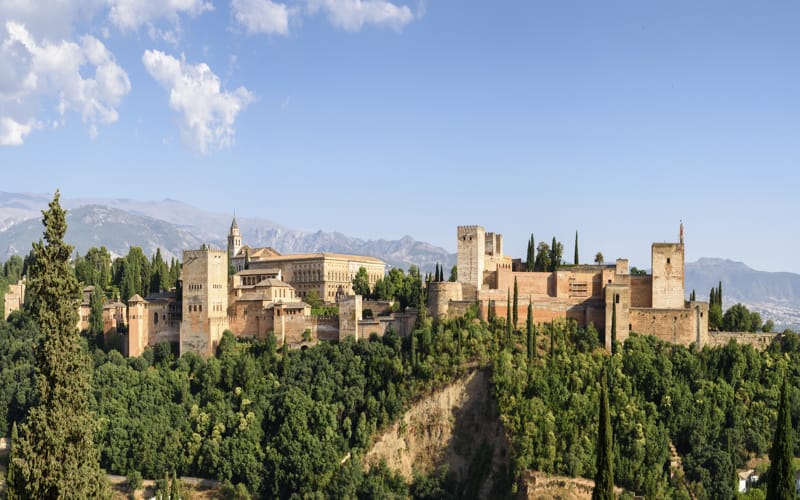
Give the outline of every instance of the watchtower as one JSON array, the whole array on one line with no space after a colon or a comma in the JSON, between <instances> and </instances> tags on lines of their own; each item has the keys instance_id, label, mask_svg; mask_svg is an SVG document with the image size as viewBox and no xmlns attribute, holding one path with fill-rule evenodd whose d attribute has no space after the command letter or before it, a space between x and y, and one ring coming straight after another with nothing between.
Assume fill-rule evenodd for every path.
<instances>
[{"instance_id":1,"label":"watchtower","mask_svg":"<svg viewBox=\"0 0 800 500\"><path fill-rule=\"evenodd\" d=\"M477 298L477 293L483 287L483 277L485 266L485 255L486 235L484 227L476 225L457 226L457 252L458 282L463 284L463 300L473 300Z\"/></svg>"}]
</instances>

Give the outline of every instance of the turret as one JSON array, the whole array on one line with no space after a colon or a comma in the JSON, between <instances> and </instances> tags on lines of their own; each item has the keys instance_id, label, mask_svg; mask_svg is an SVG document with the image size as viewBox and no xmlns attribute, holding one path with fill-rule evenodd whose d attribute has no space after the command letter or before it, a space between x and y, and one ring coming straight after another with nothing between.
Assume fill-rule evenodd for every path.
<instances>
[{"instance_id":1,"label":"turret","mask_svg":"<svg viewBox=\"0 0 800 500\"><path fill-rule=\"evenodd\" d=\"M233 259L238 253L242 246L241 235L235 216L234 215L231 225L228 237L228 249L229 259Z\"/></svg>"}]
</instances>

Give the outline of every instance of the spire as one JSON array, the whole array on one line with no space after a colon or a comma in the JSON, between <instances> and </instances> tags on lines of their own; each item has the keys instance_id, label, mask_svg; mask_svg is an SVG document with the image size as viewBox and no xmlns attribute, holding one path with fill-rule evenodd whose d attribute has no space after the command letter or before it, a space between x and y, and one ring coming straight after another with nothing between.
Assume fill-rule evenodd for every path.
<instances>
[{"instance_id":1,"label":"spire","mask_svg":"<svg viewBox=\"0 0 800 500\"><path fill-rule=\"evenodd\" d=\"M231 225L230 231L232 232L239 229L238 226L235 216L235 214L234 214Z\"/></svg>"},{"instance_id":2,"label":"spire","mask_svg":"<svg viewBox=\"0 0 800 500\"><path fill-rule=\"evenodd\" d=\"M684 228L682 220L680 222L680 244L683 245L684 243Z\"/></svg>"}]
</instances>

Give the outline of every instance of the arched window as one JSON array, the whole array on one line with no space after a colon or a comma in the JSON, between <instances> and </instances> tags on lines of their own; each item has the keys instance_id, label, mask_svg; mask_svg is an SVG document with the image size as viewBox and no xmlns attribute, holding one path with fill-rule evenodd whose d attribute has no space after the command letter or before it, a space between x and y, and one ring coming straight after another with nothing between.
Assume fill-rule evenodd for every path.
<instances>
[{"instance_id":1,"label":"arched window","mask_svg":"<svg viewBox=\"0 0 800 500\"><path fill-rule=\"evenodd\" d=\"M154 314L154 324L158 324L158 319L159 321L158 314L156 311Z\"/></svg>"}]
</instances>

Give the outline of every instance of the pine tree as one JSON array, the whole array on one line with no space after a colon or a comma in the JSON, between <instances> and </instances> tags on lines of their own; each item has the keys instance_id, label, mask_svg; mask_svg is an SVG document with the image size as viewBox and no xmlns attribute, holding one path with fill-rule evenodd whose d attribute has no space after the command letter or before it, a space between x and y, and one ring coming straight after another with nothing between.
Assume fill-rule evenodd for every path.
<instances>
[{"instance_id":1,"label":"pine tree","mask_svg":"<svg viewBox=\"0 0 800 500\"><path fill-rule=\"evenodd\" d=\"M786 500L795 498L795 488L792 435L793 431L792 427L788 393L789 388L788 379L785 375L781 391L776 428L772 447L770 451L770 468L768 473L767 500Z\"/></svg>"},{"instance_id":2,"label":"pine tree","mask_svg":"<svg viewBox=\"0 0 800 500\"><path fill-rule=\"evenodd\" d=\"M576 230L575 238L574 255L574 265L578 265L579 263L578 241L578 231Z\"/></svg>"},{"instance_id":3,"label":"pine tree","mask_svg":"<svg viewBox=\"0 0 800 500\"><path fill-rule=\"evenodd\" d=\"M612 308L611 331L611 353L616 354L617 349L616 345L617 339L617 325L616 300L612 300ZM616 299L616 297L613 298Z\"/></svg>"},{"instance_id":4,"label":"pine tree","mask_svg":"<svg viewBox=\"0 0 800 500\"><path fill-rule=\"evenodd\" d=\"M17 475L16 470L17 466L15 462L15 447L18 440L18 432L16 422L13 422L11 432L11 448L8 457L8 469L6 479L6 500L17 500L22 498L17 481Z\"/></svg>"},{"instance_id":5,"label":"pine tree","mask_svg":"<svg viewBox=\"0 0 800 500\"><path fill-rule=\"evenodd\" d=\"M608 390L605 369L601 373L600 406L598 424L598 437L596 445L596 466L595 483L592 495L592 500L610 500L614 498L613 483L613 447L612 431L610 421Z\"/></svg>"},{"instance_id":6,"label":"pine tree","mask_svg":"<svg viewBox=\"0 0 800 500\"><path fill-rule=\"evenodd\" d=\"M515 276L514 281L513 299L512 310L512 317L513 321L512 328L516 329L518 322L518 286L517 279Z\"/></svg>"},{"instance_id":7,"label":"pine tree","mask_svg":"<svg viewBox=\"0 0 800 500\"><path fill-rule=\"evenodd\" d=\"M40 403L30 409L26 421L21 427L18 443L15 447L20 482L25 484L20 496L34 498L105 498L110 496L110 491L99 465L99 453L94 445L92 436L97 426L89 410L88 396L91 389L91 369L88 356L82 351L77 329L80 288L70 266L71 246L64 243L63 239L67 229L64 209L60 208L58 190L47 211L43 211L44 236L46 244L38 243L33 245L35 258L30 271L29 288L37 298L38 306L34 313L44 337L37 351L37 383L40 394Z\"/></svg>"}]
</instances>

